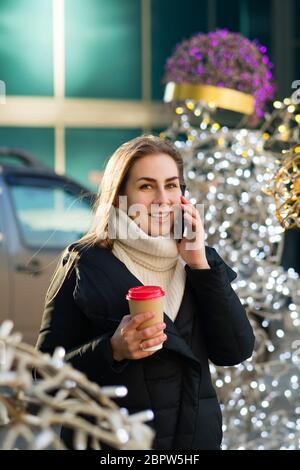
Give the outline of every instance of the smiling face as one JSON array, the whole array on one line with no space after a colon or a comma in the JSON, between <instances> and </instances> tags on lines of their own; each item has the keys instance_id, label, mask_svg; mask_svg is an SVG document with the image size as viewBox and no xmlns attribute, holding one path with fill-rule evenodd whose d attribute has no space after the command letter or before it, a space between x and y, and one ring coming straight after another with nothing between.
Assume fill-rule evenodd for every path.
<instances>
[{"instance_id":1,"label":"smiling face","mask_svg":"<svg viewBox=\"0 0 300 470\"><path fill-rule=\"evenodd\" d=\"M166 154L161 153L159 154L145 156L136 161L130 171L123 195L127 196L128 214L139 226L142 230L152 236L165 236L169 235L173 228L174 218L173 206L180 204L181 189L180 185L178 168L173 158ZM139 211L135 210L132 206L139 203Z\"/></svg>"}]
</instances>

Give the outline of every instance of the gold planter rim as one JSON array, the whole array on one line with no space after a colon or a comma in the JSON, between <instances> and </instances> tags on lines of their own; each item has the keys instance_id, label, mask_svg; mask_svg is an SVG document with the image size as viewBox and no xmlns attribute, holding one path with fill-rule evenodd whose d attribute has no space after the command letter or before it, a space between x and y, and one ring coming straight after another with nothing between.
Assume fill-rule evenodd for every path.
<instances>
[{"instance_id":1,"label":"gold planter rim","mask_svg":"<svg viewBox=\"0 0 300 470\"><path fill-rule=\"evenodd\" d=\"M236 112L248 115L252 115L255 110L255 100L253 96L249 94L232 89L219 87L210 85L185 83L168 82L165 89L164 100L167 103L174 101L182 101L187 100L204 101L208 103L212 103L217 107Z\"/></svg>"}]
</instances>

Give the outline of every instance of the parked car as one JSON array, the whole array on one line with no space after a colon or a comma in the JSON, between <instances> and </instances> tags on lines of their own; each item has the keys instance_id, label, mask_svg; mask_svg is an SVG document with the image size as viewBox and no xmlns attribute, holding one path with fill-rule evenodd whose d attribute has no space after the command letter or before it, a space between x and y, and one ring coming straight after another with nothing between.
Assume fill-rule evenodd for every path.
<instances>
[{"instance_id":1,"label":"parked car","mask_svg":"<svg viewBox=\"0 0 300 470\"><path fill-rule=\"evenodd\" d=\"M6 319L11 319L14 323L16 330L21 332L25 341L34 344L36 340L42 317L45 294L50 282L51 277L61 254L65 247L83 235L88 229L91 222L92 212L91 208L95 197L90 191L68 177L58 175L51 169L21 150L0 147L0 323Z\"/></svg>"}]
</instances>

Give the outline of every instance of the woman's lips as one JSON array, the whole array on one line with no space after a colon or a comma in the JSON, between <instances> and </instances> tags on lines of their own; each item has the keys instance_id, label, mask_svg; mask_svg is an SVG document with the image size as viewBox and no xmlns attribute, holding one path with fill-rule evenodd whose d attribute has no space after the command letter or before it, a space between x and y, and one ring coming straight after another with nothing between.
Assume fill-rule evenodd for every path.
<instances>
[{"instance_id":1,"label":"woman's lips","mask_svg":"<svg viewBox=\"0 0 300 470\"><path fill-rule=\"evenodd\" d=\"M151 217L151 219L157 221L161 222L166 221L169 219L170 213L165 213L167 214L154 215L156 214L149 214L149 217Z\"/></svg>"}]
</instances>

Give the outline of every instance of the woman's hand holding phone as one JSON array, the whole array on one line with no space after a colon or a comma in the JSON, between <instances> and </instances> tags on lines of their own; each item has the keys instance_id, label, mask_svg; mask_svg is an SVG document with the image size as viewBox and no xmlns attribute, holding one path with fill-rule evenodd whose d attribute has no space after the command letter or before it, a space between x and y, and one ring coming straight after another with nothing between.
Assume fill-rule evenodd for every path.
<instances>
[{"instance_id":1,"label":"woman's hand holding phone","mask_svg":"<svg viewBox=\"0 0 300 470\"><path fill-rule=\"evenodd\" d=\"M181 240L179 240L177 245L178 251L182 259L191 267L195 269L211 269L207 261L205 251L205 235L203 225L198 211L190 201L183 196L181 196L181 201L180 205L182 210L183 217L182 230L183 234ZM192 234L192 238L187 235Z\"/></svg>"}]
</instances>

